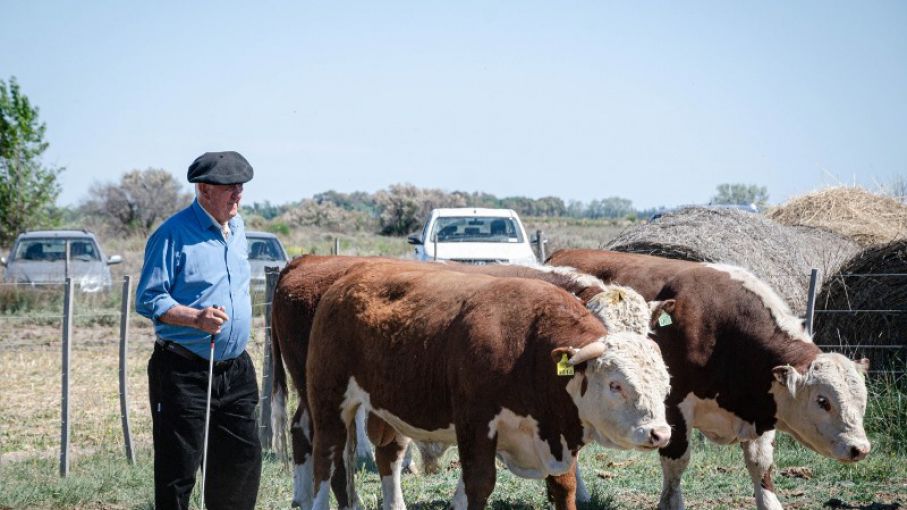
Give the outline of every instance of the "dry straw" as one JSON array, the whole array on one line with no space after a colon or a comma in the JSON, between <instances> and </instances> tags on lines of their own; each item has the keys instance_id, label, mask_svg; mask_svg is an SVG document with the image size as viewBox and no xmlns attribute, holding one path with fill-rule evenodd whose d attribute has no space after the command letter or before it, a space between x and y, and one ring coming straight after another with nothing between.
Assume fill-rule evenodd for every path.
<instances>
[{"instance_id":1,"label":"dry straw","mask_svg":"<svg viewBox=\"0 0 907 510\"><path fill-rule=\"evenodd\" d=\"M889 244L872 246L860 252L844 264L839 271L827 278L817 298L817 308L815 338L818 344L839 345L857 355L869 357L872 369L888 369L897 355L901 355L899 369L903 369L904 346L907 341L907 238ZM858 310L853 313L822 313L821 310ZM877 348L882 345L901 345L901 350ZM857 348L856 345L871 345L875 348Z\"/></svg>"},{"instance_id":2,"label":"dry straw","mask_svg":"<svg viewBox=\"0 0 907 510\"><path fill-rule=\"evenodd\" d=\"M840 262L850 257L856 251L853 243L828 232L808 232L801 228L795 229L776 223L759 214L734 209L706 207L689 207L665 215L650 223L636 226L624 231L604 247L608 249L688 260L727 263L747 268L772 286L788 303L795 312L802 314L805 310L810 269L816 266L826 274L834 271Z\"/></svg>"},{"instance_id":3,"label":"dry straw","mask_svg":"<svg viewBox=\"0 0 907 510\"><path fill-rule=\"evenodd\" d=\"M851 238L862 246L886 243L907 237L907 206L888 196L872 193L860 187L839 186L824 189L795 198L770 212L769 218L786 225L797 225L821 228Z\"/></svg>"}]
</instances>

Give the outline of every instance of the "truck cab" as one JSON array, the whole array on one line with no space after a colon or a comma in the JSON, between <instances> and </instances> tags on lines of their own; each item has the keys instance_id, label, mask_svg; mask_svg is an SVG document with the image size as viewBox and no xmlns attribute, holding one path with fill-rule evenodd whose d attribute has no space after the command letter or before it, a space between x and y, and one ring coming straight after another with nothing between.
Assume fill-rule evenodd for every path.
<instances>
[{"instance_id":1,"label":"truck cab","mask_svg":"<svg viewBox=\"0 0 907 510\"><path fill-rule=\"evenodd\" d=\"M415 258L419 260L447 260L475 264L505 263L528 264L536 264L536 257L524 228L516 212L510 209L472 208L440 208L432 210L421 231L408 237L408 243L414 246Z\"/></svg>"}]
</instances>

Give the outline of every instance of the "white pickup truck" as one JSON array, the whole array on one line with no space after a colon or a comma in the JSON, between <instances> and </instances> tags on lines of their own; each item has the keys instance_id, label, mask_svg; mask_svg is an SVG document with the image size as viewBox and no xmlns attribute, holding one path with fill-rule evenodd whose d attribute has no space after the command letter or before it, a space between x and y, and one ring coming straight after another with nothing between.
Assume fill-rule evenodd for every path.
<instances>
[{"instance_id":1,"label":"white pickup truck","mask_svg":"<svg viewBox=\"0 0 907 510\"><path fill-rule=\"evenodd\" d=\"M443 208L432 210L421 232L409 236L408 243L415 246L415 257L419 260L450 260L474 264L507 263L530 264L536 263L536 257L524 228L518 216L513 210L507 209L473 208Z\"/></svg>"}]
</instances>

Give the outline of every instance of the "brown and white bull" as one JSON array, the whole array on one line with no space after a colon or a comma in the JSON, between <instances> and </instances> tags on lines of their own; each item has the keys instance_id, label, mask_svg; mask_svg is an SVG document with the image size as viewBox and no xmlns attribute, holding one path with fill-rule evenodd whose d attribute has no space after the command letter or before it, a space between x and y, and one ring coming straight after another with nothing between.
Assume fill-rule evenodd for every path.
<instances>
[{"instance_id":1,"label":"brown and white bull","mask_svg":"<svg viewBox=\"0 0 907 510\"><path fill-rule=\"evenodd\" d=\"M307 461L311 452L311 428L307 411L304 368L306 360L308 339L315 311L324 292L337 280L359 263L380 260L393 260L368 257L333 257L305 256L295 260L282 272L273 301L273 326L275 374L274 394L272 400L276 450L281 451L286 447L281 443L285 436L287 383L283 367L285 361L299 393L299 406L294 417L292 430L294 470L294 505L304 505L311 500L311 463ZM554 284L576 295L605 325L610 332L629 331L644 335L648 333L650 312L647 304L640 295L628 288L614 285L606 285L596 278L564 268L514 266L509 265L476 266L453 264L420 266L434 267L461 272L538 279ZM416 442L429 465L443 452L443 448L426 448L426 443ZM549 479L549 496L555 498L566 489L557 487L561 479ZM399 472L382 474L383 484L393 483L399 492ZM373 417L370 429L380 443L383 429L380 420ZM581 495L585 493L582 484L577 489ZM360 447L364 436L360 433ZM396 261L404 265L413 263ZM359 449L369 453L369 449Z\"/></svg>"},{"instance_id":2,"label":"brown and white bull","mask_svg":"<svg viewBox=\"0 0 907 510\"><path fill-rule=\"evenodd\" d=\"M357 505L352 465L355 448L355 413L361 405L393 428L396 438L376 444L376 461L382 474L401 461L407 437L422 441L457 442L462 465L461 481L452 502L455 508L483 508L495 484L495 454L517 475L536 478L565 475L574 467L579 447L592 441L618 448L652 449L666 445L671 433L665 421L663 401L669 390L668 375L654 342L632 333L611 334L576 298L559 288L538 280L458 273L430 267L378 261L358 264L326 291L314 315L306 367L307 397L314 435L313 470L316 509L327 508L332 477L346 480L345 487L334 491L341 509ZM558 375L557 364L566 356L576 375ZM385 494L387 508L404 508L398 494Z\"/></svg>"},{"instance_id":3,"label":"brown and white bull","mask_svg":"<svg viewBox=\"0 0 907 510\"><path fill-rule=\"evenodd\" d=\"M550 256L549 264L573 267L607 281L633 287L647 299L661 301L665 314L656 316L653 331L672 376L672 389L667 404L667 417L674 430L670 444L661 450L663 485L659 508L676 510L684 508L680 479L690 459L689 436L692 428L698 428L707 438L722 444L740 443L753 485L758 509L782 509L774 490L771 476L774 429L786 432L817 453L844 462L860 461L871 451L863 425L867 399L864 375L869 365L866 359L855 362L839 354L821 352L799 320L773 290L747 270L727 265L679 261L644 255L592 250L561 250Z\"/></svg>"}]
</instances>

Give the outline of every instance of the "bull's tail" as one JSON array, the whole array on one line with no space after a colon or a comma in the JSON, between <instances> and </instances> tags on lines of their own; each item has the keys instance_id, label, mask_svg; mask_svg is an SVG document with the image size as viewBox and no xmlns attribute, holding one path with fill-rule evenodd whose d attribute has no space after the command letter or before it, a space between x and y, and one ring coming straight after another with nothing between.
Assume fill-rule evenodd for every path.
<instances>
[{"instance_id":1,"label":"bull's tail","mask_svg":"<svg viewBox=\"0 0 907 510\"><path fill-rule=\"evenodd\" d=\"M288 463L287 436L288 438L287 424L288 420L287 409L288 388L286 374L280 348L281 343L278 333L280 328L276 326L272 311L271 330L271 337L273 372L271 404L272 447L276 455Z\"/></svg>"}]
</instances>

